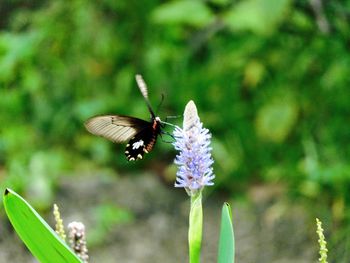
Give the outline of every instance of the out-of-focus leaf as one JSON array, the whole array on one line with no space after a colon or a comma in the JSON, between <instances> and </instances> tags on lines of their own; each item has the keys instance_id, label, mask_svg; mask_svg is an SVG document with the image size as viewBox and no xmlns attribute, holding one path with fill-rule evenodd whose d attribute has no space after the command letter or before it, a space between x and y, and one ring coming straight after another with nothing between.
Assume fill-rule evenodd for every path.
<instances>
[{"instance_id":1,"label":"out-of-focus leaf","mask_svg":"<svg viewBox=\"0 0 350 263\"><path fill-rule=\"evenodd\" d=\"M19 236L34 256L42 263L81 263L81 261L57 235L55 232L40 216L23 198L13 191L9 189L6 189L3 199L6 213L11 223Z\"/></svg>"},{"instance_id":2,"label":"out-of-focus leaf","mask_svg":"<svg viewBox=\"0 0 350 263\"><path fill-rule=\"evenodd\" d=\"M23 78L23 87L27 90L33 93L38 92L43 85L43 79L41 75L37 69L30 67L25 70L24 69Z\"/></svg>"},{"instance_id":3,"label":"out-of-focus leaf","mask_svg":"<svg viewBox=\"0 0 350 263\"><path fill-rule=\"evenodd\" d=\"M297 27L303 30L312 30L314 27L314 23L312 19L304 13L297 10L294 10L292 14L291 15L291 22Z\"/></svg>"},{"instance_id":4,"label":"out-of-focus leaf","mask_svg":"<svg viewBox=\"0 0 350 263\"><path fill-rule=\"evenodd\" d=\"M319 157L315 142L311 139L309 139L304 141L304 153L305 157L299 164L299 168L302 173L305 174L308 180L312 180L314 182L321 182L324 184L329 184L337 182L340 185L344 184L345 185L350 182L350 176L348 172L350 168L350 166L347 162L338 161L330 165L324 164L319 161ZM306 186L310 186L311 184L307 182ZM302 189L306 189L304 184ZM307 192L306 190L302 192Z\"/></svg>"},{"instance_id":5,"label":"out-of-focus leaf","mask_svg":"<svg viewBox=\"0 0 350 263\"><path fill-rule=\"evenodd\" d=\"M349 61L345 60L346 59L339 58L338 60L329 66L329 67L321 79L321 85L326 89L333 89L342 85L347 85L348 78L347 80L343 77L348 75L347 74L349 69Z\"/></svg>"},{"instance_id":6,"label":"out-of-focus leaf","mask_svg":"<svg viewBox=\"0 0 350 263\"><path fill-rule=\"evenodd\" d=\"M233 30L248 30L258 34L268 34L274 31L275 29L284 18L289 8L290 0L248 0L246 1L241 1L234 5L230 11L228 11L224 17L224 20L229 27Z\"/></svg>"},{"instance_id":7,"label":"out-of-focus leaf","mask_svg":"<svg viewBox=\"0 0 350 263\"><path fill-rule=\"evenodd\" d=\"M225 6L229 4L230 4L231 0L210 0L209 2L219 6Z\"/></svg>"},{"instance_id":8,"label":"out-of-focus leaf","mask_svg":"<svg viewBox=\"0 0 350 263\"><path fill-rule=\"evenodd\" d=\"M179 1L174 1L166 3L156 8L152 14L152 18L154 22L161 24L172 24L176 25L185 24L201 27L211 22L214 18L209 8L206 6L204 1L192 0L183 0Z\"/></svg>"},{"instance_id":9,"label":"out-of-focus leaf","mask_svg":"<svg viewBox=\"0 0 350 263\"><path fill-rule=\"evenodd\" d=\"M262 79L265 71L264 65L258 61L254 60L252 61L250 61L245 68L244 75L244 79L243 81L245 85L252 88L256 87Z\"/></svg>"},{"instance_id":10,"label":"out-of-focus leaf","mask_svg":"<svg viewBox=\"0 0 350 263\"><path fill-rule=\"evenodd\" d=\"M60 152L58 151L48 151L42 151L34 152L31 157L29 163L29 173L27 176L30 178L28 183L26 191L27 195L31 196L31 203L38 209L44 209L50 207L52 204L54 196L53 187L53 181L56 176L62 171L65 164L65 160L70 159Z\"/></svg>"},{"instance_id":11,"label":"out-of-focus leaf","mask_svg":"<svg viewBox=\"0 0 350 263\"><path fill-rule=\"evenodd\" d=\"M101 244L110 233L110 230L119 225L130 223L134 220L134 215L129 211L125 209L118 207L114 204L105 204L95 207L91 210L91 214L95 222L94 224L96 227L88 232L88 236L89 244L93 246Z\"/></svg>"},{"instance_id":12,"label":"out-of-focus leaf","mask_svg":"<svg viewBox=\"0 0 350 263\"><path fill-rule=\"evenodd\" d=\"M298 107L292 98L286 97L282 97L269 102L265 105L258 111L256 121L256 131L260 137L266 140L275 142L279 143L284 141L290 132L296 122L298 114Z\"/></svg>"},{"instance_id":13,"label":"out-of-focus leaf","mask_svg":"<svg viewBox=\"0 0 350 263\"><path fill-rule=\"evenodd\" d=\"M13 77L14 71L16 66L21 62L25 61L28 57L32 55L35 47L35 44L38 38L38 34L33 32L29 32L24 34L0 34L0 81L7 81Z\"/></svg>"},{"instance_id":14,"label":"out-of-focus leaf","mask_svg":"<svg viewBox=\"0 0 350 263\"><path fill-rule=\"evenodd\" d=\"M238 169L242 161L242 150L239 139L236 137L231 136L233 137L230 137L230 145L226 146L220 141L215 138L213 138L212 143L213 151L213 155L216 162L220 167L220 169L222 169L224 173L220 178L216 178L216 183L218 183L227 176L228 176ZM230 162L227 162L227 156L230 156Z\"/></svg>"}]
</instances>

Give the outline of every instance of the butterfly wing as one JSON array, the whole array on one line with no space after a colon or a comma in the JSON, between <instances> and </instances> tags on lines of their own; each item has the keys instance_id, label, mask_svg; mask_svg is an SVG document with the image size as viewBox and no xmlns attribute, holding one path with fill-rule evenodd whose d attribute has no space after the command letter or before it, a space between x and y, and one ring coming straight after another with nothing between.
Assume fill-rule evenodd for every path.
<instances>
[{"instance_id":1,"label":"butterfly wing","mask_svg":"<svg viewBox=\"0 0 350 263\"><path fill-rule=\"evenodd\" d=\"M116 143L121 143L129 140L141 131L145 129L151 125L150 122L145 121L137 118L127 116L119 115L106 115L100 116L93 117L89 119L85 122L85 126L88 131L94 135L101 136Z\"/></svg>"},{"instance_id":2,"label":"butterfly wing","mask_svg":"<svg viewBox=\"0 0 350 263\"><path fill-rule=\"evenodd\" d=\"M157 137L160 133L160 124L157 120L153 120L153 122L148 123L148 126L142 130L133 137L130 140L126 146L125 154L128 160L131 161L139 159L142 159L144 154L150 152L155 144L157 139Z\"/></svg>"}]
</instances>

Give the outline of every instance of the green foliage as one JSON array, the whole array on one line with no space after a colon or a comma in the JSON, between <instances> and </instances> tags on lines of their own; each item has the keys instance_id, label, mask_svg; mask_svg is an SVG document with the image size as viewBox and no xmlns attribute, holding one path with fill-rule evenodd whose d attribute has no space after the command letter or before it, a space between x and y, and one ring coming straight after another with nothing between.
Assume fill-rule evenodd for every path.
<instances>
[{"instance_id":1,"label":"green foliage","mask_svg":"<svg viewBox=\"0 0 350 263\"><path fill-rule=\"evenodd\" d=\"M268 1L262 0L249 0L247 1L242 1L238 3L225 14L225 21L229 27L233 30L249 30L255 33L260 34L266 34L273 33L279 25L283 19L289 9L290 0L272 0Z\"/></svg>"},{"instance_id":2,"label":"green foliage","mask_svg":"<svg viewBox=\"0 0 350 263\"><path fill-rule=\"evenodd\" d=\"M256 126L257 134L265 140L279 143L283 142L288 137L289 133L293 128L297 120L297 110L296 104L293 100L286 98L282 95L275 98L273 102L269 101L258 110L256 120Z\"/></svg>"},{"instance_id":3,"label":"green foliage","mask_svg":"<svg viewBox=\"0 0 350 263\"><path fill-rule=\"evenodd\" d=\"M92 246L100 244L110 235L110 231L117 225L128 223L130 223L134 220L133 214L126 210L118 207L114 204L104 204L92 209L91 214L93 219L95 223L94 222L95 227L89 230L87 234L88 234L89 246Z\"/></svg>"},{"instance_id":4,"label":"green foliage","mask_svg":"<svg viewBox=\"0 0 350 263\"><path fill-rule=\"evenodd\" d=\"M155 10L152 15L154 22L161 24L167 24L180 25L178 24L191 25L197 27L201 27L209 24L214 18L208 7L201 1L196 1L183 0L179 1L175 1L164 4Z\"/></svg>"},{"instance_id":5,"label":"green foliage","mask_svg":"<svg viewBox=\"0 0 350 263\"><path fill-rule=\"evenodd\" d=\"M19 236L31 252L37 259L40 263L80 263L80 260L58 236L55 232L40 216L21 196L11 190L7 189L3 197L6 213L11 223Z\"/></svg>"}]
</instances>

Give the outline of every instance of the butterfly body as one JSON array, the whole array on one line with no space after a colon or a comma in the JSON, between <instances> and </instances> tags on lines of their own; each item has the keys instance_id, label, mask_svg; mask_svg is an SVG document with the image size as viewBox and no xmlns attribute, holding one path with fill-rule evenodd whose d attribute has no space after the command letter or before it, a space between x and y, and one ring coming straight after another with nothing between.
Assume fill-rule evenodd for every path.
<instances>
[{"instance_id":1,"label":"butterfly body","mask_svg":"<svg viewBox=\"0 0 350 263\"><path fill-rule=\"evenodd\" d=\"M142 159L144 154L150 152L153 148L156 142L158 135L161 133L162 123L159 117L155 116L148 100L147 88L141 76L137 74L136 78L139 88L146 102L151 115L151 121L146 121L138 118L122 115L105 115L93 117L87 120L85 124L86 129L91 133L95 135L101 136L113 142L118 143L128 142L126 146L125 153L128 160L131 161Z\"/></svg>"}]
</instances>

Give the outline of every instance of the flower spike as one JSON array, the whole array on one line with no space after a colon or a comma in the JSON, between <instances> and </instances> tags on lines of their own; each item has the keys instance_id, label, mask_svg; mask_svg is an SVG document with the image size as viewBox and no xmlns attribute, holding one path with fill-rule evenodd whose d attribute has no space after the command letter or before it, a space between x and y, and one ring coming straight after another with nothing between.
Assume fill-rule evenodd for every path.
<instances>
[{"instance_id":1,"label":"flower spike","mask_svg":"<svg viewBox=\"0 0 350 263\"><path fill-rule=\"evenodd\" d=\"M198 115L197 109L193 101L190 101L186 106L184 114L183 128L176 127L173 134L175 138L175 142L173 144L175 148L179 153L176 157L175 164L178 165L177 178L176 177L175 187L184 187L189 195L192 196L202 190L204 186L210 186L214 184L212 180L215 178L212 167L213 161L211 154L210 140L211 136L208 129L204 128Z\"/></svg>"}]
</instances>

